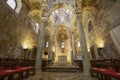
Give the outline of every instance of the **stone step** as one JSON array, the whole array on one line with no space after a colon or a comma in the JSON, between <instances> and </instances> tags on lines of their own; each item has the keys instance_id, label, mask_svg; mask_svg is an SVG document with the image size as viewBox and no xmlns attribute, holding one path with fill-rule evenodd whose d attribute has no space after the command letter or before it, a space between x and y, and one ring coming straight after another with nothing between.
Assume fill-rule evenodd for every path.
<instances>
[{"instance_id":1,"label":"stone step","mask_svg":"<svg viewBox=\"0 0 120 80\"><path fill-rule=\"evenodd\" d=\"M54 67L50 68L49 67L47 68L43 71L54 72L77 72L82 71L78 68L58 68Z\"/></svg>"}]
</instances>

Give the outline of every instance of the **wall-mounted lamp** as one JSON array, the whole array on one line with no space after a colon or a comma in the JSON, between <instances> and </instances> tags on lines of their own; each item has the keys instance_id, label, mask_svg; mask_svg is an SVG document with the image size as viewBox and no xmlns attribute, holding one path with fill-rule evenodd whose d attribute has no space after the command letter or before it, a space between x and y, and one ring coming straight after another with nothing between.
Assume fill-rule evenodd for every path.
<instances>
[{"instance_id":1,"label":"wall-mounted lamp","mask_svg":"<svg viewBox=\"0 0 120 80\"><path fill-rule=\"evenodd\" d=\"M104 45L103 41L99 41L98 46L99 48L103 48L104 46Z\"/></svg>"},{"instance_id":2,"label":"wall-mounted lamp","mask_svg":"<svg viewBox=\"0 0 120 80\"><path fill-rule=\"evenodd\" d=\"M52 50L53 48L53 52L55 52L55 48L53 46Z\"/></svg>"},{"instance_id":3,"label":"wall-mounted lamp","mask_svg":"<svg viewBox=\"0 0 120 80\"><path fill-rule=\"evenodd\" d=\"M28 49L28 44L24 42L23 47L23 49Z\"/></svg>"},{"instance_id":4,"label":"wall-mounted lamp","mask_svg":"<svg viewBox=\"0 0 120 80\"><path fill-rule=\"evenodd\" d=\"M88 47L88 52L90 52L90 49Z\"/></svg>"},{"instance_id":5,"label":"wall-mounted lamp","mask_svg":"<svg viewBox=\"0 0 120 80\"><path fill-rule=\"evenodd\" d=\"M80 42L78 42L78 47L80 47Z\"/></svg>"}]
</instances>

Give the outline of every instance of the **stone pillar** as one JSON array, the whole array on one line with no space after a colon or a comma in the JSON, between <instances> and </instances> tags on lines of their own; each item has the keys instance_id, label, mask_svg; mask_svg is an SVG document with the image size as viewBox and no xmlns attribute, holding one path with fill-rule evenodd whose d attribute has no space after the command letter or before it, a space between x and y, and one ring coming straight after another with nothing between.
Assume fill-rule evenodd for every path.
<instances>
[{"instance_id":1,"label":"stone pillar","mask_svg":"<svg viewBox=\"0 0 120 80\"><path fill-rule=\"evenodd\" d=\"M51 46L50 41L49 39L48 51L48 60L50 60L50 52Z\"/></svg>"},{"instance_id":2,"label":"stone pillar","mask_svg":"<svg viewBox=\"0 0 120 80\"><path fill-rule=\"evenodd\" d=\"M55 31L54 28L56 27L53 27L50 38L50 52L49 50L50 54L49 52L50 56L51 63L54 63L54 56L53 49L54 41L54 37L55 33L54 35Z\"/></svg>"},{"instance_id":3,"label":"stone pillar","mask_svg":"<svg viewBox=\"0 0 120 80\"><path fill-rule=\"evenodd\" d=\"M90 67L91 67L90 63L89 54L88 53L86 41L83 29L82 25L78 16L77 20L77 24L79 32L80 43L81 45L81 50L83 57L83 65L84 73L86 74L90 74Z\"/></svg>"},{"instance_id":4,"label":"stone pillar","mask_svg":"<svg viewBox=\"0 0 120 80\"><path fill-rule=\"evenodd\" d=\"M72 57L73 57L72 60L73 58L72 62L74 62L75 58L75 53L76 55L75 50L75 48L74 39L75 41L74 37L74 33L70 34L72 35L72 52L73 50Z\"/></svg>"},{"instance_id":5,"label":"stone pillar","mask_svg":"<svg viewBox=\"0 0 120 80\"><path fill-rule=\"evenodd\" d=\"M47 23L45 22L42 26L40 32L39 38L37 51L36 58L35 68L36 70L40 70L41 72L42 64L42 55L44 46L45 38L45 31Z\"/></svg>"},{"instance_id":6,"label":"stone pillar","mask_svg":"<svg viewBox=\"0 0 120 80\"><path fill-rule=\"evenodd\" d=\"M52 42L50 38L49 45L49 58L51 61L52 57L51 58L52 51Z\"/></svg>"},{"instance_id":7,"label":"stone pillar","mask_svg":"<svg viewBox=\"0 0 120 80\"><path fill-rule=\"evenodd\" d=\"M51 45L51 53L50 51L51 57L51 62L54 63L54 58L53 47L54 43L53 45L54 39L52 34Z\"/></svg>"}]
</instances>

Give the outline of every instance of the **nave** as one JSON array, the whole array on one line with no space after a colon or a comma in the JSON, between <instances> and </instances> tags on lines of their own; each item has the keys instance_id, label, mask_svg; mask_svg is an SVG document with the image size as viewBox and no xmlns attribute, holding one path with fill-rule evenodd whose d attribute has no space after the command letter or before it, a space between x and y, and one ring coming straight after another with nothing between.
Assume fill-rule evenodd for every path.
<instances>
[{"instance_id":1,"label":"nave","mask_svg":"<svg viewBox=\"0 0 120 80\"><path fill-rule=\"evenodd\" d=\"M42 73L38 72L35 76L32 76L27 79L28 80L97 80L97 78L90 77L89 75L85 75L79 72L40 72Z\"/></svg>"},{"instance_id":2,"label":"nave","mask_svg":"<svg viewBox=\"0 0 120 80\"><path fill-rule=\"evenodd\" d=\"M0 80L57 80L120 80L120 0L0 0Z\"/></svg>"}]
</instances>

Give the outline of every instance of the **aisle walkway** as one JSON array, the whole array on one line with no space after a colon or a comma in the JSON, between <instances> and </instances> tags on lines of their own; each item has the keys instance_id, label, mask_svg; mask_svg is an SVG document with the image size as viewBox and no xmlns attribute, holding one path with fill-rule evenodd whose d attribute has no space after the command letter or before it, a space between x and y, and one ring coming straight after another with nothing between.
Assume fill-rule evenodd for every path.
<instances>
[{"instance_id":1,"label":"aisle walkway","mask_svg":"<svg viewBox=\"0 0 120 80\"><path fill-rule=\"evenodd\" d=\"M96 78L92 78L89 76L81 74L83 73L77 72L38 72L38 74L37 72L35 76L28 77L30 78L26 80L98 80Z\"/></svg>"}]
</instances>

